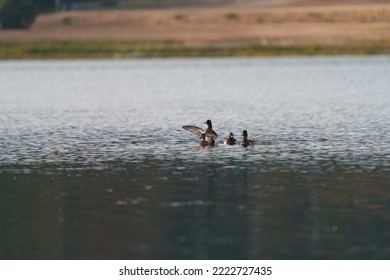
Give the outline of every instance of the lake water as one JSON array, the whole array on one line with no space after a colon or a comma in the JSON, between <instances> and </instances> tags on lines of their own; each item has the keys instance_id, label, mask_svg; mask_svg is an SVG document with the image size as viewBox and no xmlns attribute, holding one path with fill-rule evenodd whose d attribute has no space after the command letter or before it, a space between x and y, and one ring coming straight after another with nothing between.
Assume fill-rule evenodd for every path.
<instances>
[{"instance_id":1,"label":"lake water","mask_svg":"<svg viewBox=\"0 0 390 280\"><path fill-rule=\"evenodd\" d=\"M0 61L0 259L390 259L390 56L365 57L178 59L28 61ZM198 136L182 129L182 125L196 125L204 128L206 119L212 119L214 130L218 133L217 146L213 148L196 148ZM240 141L243 128L249 131L249 138L257 140L257 145L247 148L223 145L223 139L231 130Z\"/></svg>"}]
</instances>

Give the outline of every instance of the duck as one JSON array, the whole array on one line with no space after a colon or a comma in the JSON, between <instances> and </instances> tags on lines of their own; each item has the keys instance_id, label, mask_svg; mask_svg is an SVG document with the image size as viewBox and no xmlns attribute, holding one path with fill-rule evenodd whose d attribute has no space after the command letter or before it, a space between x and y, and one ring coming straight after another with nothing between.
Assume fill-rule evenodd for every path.
<instances>
[{"instance_id":1,"label":"duck","mask_svg":"<svg viewBox=\"0 0 390 280\"><path fill-rule=\"evenodd\" d=\"M206 130L205 129L205 133L208 133L209 135L208 137L213 139L209 139L207 140L210 142L209 140L211 140L213 143L214 144L217 137L217 133L212 129L212 124L211 120L208 119L205 123L208 126ZM207 135L206 136L207 138Z\"/></svg>"},{"instance_id":2,"label":"duck","mask_svg":"<svg viewBox=\"0 0 390 280\"><path fill-rule=\"evenodd\" d=\"M237 142L232 132L231 131L226 139L225 138L224 144L227 145L233 145L237 144Z\"/></svg>"},{"instance_id":3,"label":"duck","mask_svg":"<svg viewBox=\"0 0 390 280\"><path fill-rule=\"evenodd\" d=\"M184 129L191 132L196 134L200 137L204 137L202 135L203 133L205 137L205 141L207 141L210 146L215 146L216 142L217 134L212 128L212 123L209 119L204 123L207 124L207 128L204 130L201 128L197 126L191 125L186 125L182 127Z\"/></svg>"},{"instance_id":4,"label":"duck","mask_svg":"<svg viewBox=\"0 0 390 280\"><path fill-rule=\"evenodd\" d=\"M197 144L198 147L205 147L209 146L209 142L206 141L205 138L206 137L204 133L202 133L199 139L200 139L198 143Z\"/></svg>"},{"instance_id":5,"label":"duck","mask_svg":"<svg viewBox=\"0 0 390 280\"><path fill-rule=\"evenodd\" d=\"M243 135L243 139L240 143L241 146L245 147L253 145L255 145L255 141L253 140L248 140L247 137L248 139L248 134L247 130L243 130L242 137Z\"/></svg>"}]
</instances>

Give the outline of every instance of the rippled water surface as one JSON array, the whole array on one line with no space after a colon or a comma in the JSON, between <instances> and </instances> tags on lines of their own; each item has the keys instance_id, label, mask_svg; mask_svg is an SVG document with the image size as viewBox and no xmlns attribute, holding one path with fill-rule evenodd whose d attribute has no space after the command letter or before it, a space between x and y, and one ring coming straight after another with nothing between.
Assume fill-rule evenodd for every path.
<instances>
[{"instance_id":1,"label":"rippled water surface","mask_svg":"<svg viewBox=\"0 0 390 280\"><path fill-rule=\"evenodd\" d=\"M359 57L212 59L128 60L0 61L0 258L7 259L375 259L390 259L390 56L385 56ZM218 145L213 148L196 148L197 136L180 128L188 124L204 127L206 119L211 119L218 136ZM254 147L224 146L223 139L231 130L239 140L243 129L249 130L249 138L258 141Z\"/></svg>"}]
</instances>

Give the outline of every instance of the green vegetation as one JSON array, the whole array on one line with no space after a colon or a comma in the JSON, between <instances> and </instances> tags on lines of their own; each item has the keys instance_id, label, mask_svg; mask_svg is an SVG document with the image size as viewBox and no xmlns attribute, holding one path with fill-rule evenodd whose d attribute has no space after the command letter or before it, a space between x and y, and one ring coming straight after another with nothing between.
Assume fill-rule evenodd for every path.
<instances>
[{"instance_id":1,"label":"green vegetation","mask_svg":"<svg viewBox=\"0 0 390 280\"><path fill-rule=\"evenodd\" d=\"M175 14L174 17L175 20L180 20L178 21L182 20L185 20L185 16L182 14Z\"/></svg>"},{"instance_id":2,"label":"green vegetation","mask_svg":"<svg viewBox=\"0 0 390 280\"><path fill-rule=\"evenodd\" d=\"M120 1L117 0L102 0L101 2L102 6L107 7L114 7L118 6L118 2Z\"/></svg>"},{"instance_id":3,"label":"green vegetation","mask_svg":"<svg viewBox=\"0 0 390 280\"><path fill-rule=\"evenodd\" d=\"M303 55L339 55L346 54L350 55L390 53L390 48L340 47L328 47L316 45L300 46L273 46L251 45L239 47L191 47L171 42L152 43L138 42L139 43L131 42L38 42L36 43L7 43L0 44L0 59L61 58L120 58L143 57L223 57L234 56L238 57L255 56Z\"/></svg>"},{"instance_id":4,"label":"green vegetation","mask_svg":"<svg viewBox=\"0 0 390 280\"><path fill-rule=\"evenodd\" d=\"M53 12L55 9L56 2L52 0L0 0L0 24L3 29L20 28L29 28L33 24L38 13Z\"/></svg>"},{"instance_id":5,"label":"green vegetation","mask_svg":"<svg viewBox=\"0 0 390 280\"><path fill-rule=\"evenodd\" d=\"M65 25L70 25L74 22L73 21L72 17L68 16L66 16L62 19L62 23Z\"/></svg>"},{"instance_id":6,"label":"green vegetation","mask_svg":"<svg viewBox=\"0 0 390 280\"><path fill-rule=\"evenodd\" d=\"M32 0L4 0L0 5L0 19L1 25L3 29L12 28L29 28L34 21L38 11L36 2Z\"/></svg>"},{"instance_id":7,"label":"green vegetation","mask_svg":"<svg viewBox=\"0 0 390 280\"><path fill-rule=\"evenodd\" d=\"M225 18L231 20L237 20L239 19L239 15L235 13L229 13L225 15Z\"/></svg>"},{"instance_id":8,"label":"green vegetation","mask_svg":"<svg viewBox=\"0 0 390 280\"><path fill-rule=\"evenodd\" d=\"M35 2L38 2L38 10L41 12L51 12L55 10L56 8L56 2L53 0L40 0Z\"/></svg>"}]
</instances>

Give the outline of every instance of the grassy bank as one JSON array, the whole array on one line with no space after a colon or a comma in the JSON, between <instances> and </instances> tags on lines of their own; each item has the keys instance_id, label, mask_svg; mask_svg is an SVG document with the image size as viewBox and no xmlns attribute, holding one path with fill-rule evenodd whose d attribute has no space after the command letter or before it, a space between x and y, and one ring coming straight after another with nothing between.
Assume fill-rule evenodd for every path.
<instances>
[{"instance_id":1,"label":"grassy bank","mask_svg":"<svg viewBox=\"0 0 390 280\"><path fill-rule=\"evenodd\" d=\"M390 54L390 48L376 47L326 46L312 45L302 46L269 46L255 45L220 47L190 47L174 43L156 43L96 42L38 42L34 43L2 43L0 46L0 59L44 59L59 58L63 59L70 58L120 58L143 57L223 57L234 56L238 57L253 56L303 55L354 55L377 54Z\"/></svg>"}]
</instances>

